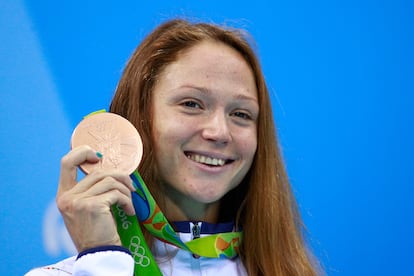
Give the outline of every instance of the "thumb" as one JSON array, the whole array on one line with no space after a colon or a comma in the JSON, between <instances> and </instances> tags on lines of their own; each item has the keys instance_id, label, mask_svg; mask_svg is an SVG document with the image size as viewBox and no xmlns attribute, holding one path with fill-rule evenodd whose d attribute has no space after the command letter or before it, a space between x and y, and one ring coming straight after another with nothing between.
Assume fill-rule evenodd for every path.
<instances>
[{"instance_id":1,"label":"thumb","mask_svg":"<svg viewBox=\"0 0 414 276\"><path fill-rule=\"evenodd\" d=\"M88 146L84 145L85 146L80 146L72 150L61 159L61 165L59 182L58 193L59 194L68 190L72 188L77 182L77 170L78 166L86 162L90 163L94 163L99 162L103 155Z\"/></svg>"}]
</instances>

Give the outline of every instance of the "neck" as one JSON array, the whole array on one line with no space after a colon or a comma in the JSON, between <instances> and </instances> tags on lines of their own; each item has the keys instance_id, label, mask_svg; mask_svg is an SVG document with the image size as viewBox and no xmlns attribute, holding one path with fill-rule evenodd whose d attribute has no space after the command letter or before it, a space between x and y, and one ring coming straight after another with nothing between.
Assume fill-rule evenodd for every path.
<instances>
[{"instance_id":1,"label":"neck","mask_svg":"<svg viewBox=\"0 0 414 276\"><path fill-rule=\"evenodd\" d=\"M212 223L217 223L219 210L220 202L218 201L211 203L204 203L196 201L191 198L182 196L179 192L174 189L166 189L164 198L160 201L158 200L156 201L162 204L162 211L169 221L202 221Z\"/></svg>"},{"instance_id":2,"label":"neck","mask_svg":"<svg viewBox=\"0 0 414 276\"><path fill-rule=\"evenodd\" d=\"M203 204L197 203L199 204L193 204L189 202L183 202L178 205L168 199L166 199L165 209L164 213L166 217L167 217L169 221L202 221L212 223L216 223L218 219L218 213L219 205L217 201L217 203Z\"/></svg>"}]
</instances>

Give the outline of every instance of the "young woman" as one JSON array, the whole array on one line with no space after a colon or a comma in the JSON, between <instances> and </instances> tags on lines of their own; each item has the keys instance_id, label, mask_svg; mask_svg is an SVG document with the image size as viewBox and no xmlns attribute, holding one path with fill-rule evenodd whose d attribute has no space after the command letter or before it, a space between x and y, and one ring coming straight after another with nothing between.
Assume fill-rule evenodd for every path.
<instances>
[{"instance_id":1,"label":"young woman","mask_svg":"<svg viewBox=\"0 0 414 276\"><path fill-rule=\"evenodd\" d=\"M146 238L163 275L318 275L317 267L304 242L302 224L290 187L277 141L269 96L259 62L243 32L204 23L193 23L183 20L171 20L159 26L136 49L125 69L109 110L126 118L137 128L143 140L144 156L138 169L160 208L184 241L195 238L189 229L195 225L201 226L201 236L241 229L243 234L237 256L232 258L212 258L200 257L161 241L146 233ZM57 203L69 232L79 252L78 258L72 257L52 266L32 270L28 275L47 275L64 271L81 275L133 275L134 262L127 249L122 247L110 209L113 204L120 204L128 214L135 214L130 192L134 190L129 176L117 171L103 171L92 173L76 184L76 167L85 162L98 162L100 157L95 150L84 145L72 150L62 160Z\"/></svg>"}]
</instances>

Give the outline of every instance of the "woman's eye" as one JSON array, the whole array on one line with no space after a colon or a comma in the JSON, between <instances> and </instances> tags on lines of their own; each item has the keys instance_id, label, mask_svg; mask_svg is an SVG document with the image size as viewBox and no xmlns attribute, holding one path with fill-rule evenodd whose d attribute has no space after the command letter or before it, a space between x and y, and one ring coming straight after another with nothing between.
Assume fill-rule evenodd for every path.
<instances>
[{"instance_id":1,"label":"woman's eye","mask_svg":"<svg viewBox=\"0 0 414 276\"><path fill-rule=\"evenodd\" d=\"M237 111L233 113L233 116L243 119L247 120L251 120L252 119L251 115L245 112Z\"/></svg>"},{"instance_id":2,"label":"woman's eye","mask_svg":"<svg viewBox=\"0 0 414 276\"><path fill-rule=\"evenodd\" d=\"M201 105L194 101L184 101L182 105L186 107L195 108L201 108Z\"/></svg>"}]
</instances>

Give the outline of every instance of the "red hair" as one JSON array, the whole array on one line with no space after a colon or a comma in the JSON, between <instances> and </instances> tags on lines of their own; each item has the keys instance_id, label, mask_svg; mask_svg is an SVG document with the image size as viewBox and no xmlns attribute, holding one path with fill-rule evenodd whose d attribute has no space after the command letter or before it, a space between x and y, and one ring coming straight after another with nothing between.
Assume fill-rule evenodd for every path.
<instances>
[{"instance_id":1,"label":"red hair","mask_svg":"<svg viewBox=\"0 0 414 276\"><path fill-rule=\"evenodd\" d=\"M269 94L259 62L244 33L239 30L228 29L207 23L194 23L177 19L162 24L146 37L134 52L125 69L110 107L110 111L119 114L131 121L142 135L144 147L144 156L139 170L162 209L162 197L161 188L157 182L157 170L153 153L151 125L152 119L151 105L153 88L164 68L178 59L180 54L197 44L207 40L221 42L239 52L251 68L256 81L260 111L258 119L257 136L257 151L251 168L241 184L221 199L219 220L236 220L237 224L243 228L243 240L240 250L240 255L249 275L318 275L316 265L303 239L303 226L287 176L277 138Z\"/></svg>"}]
</instances>

